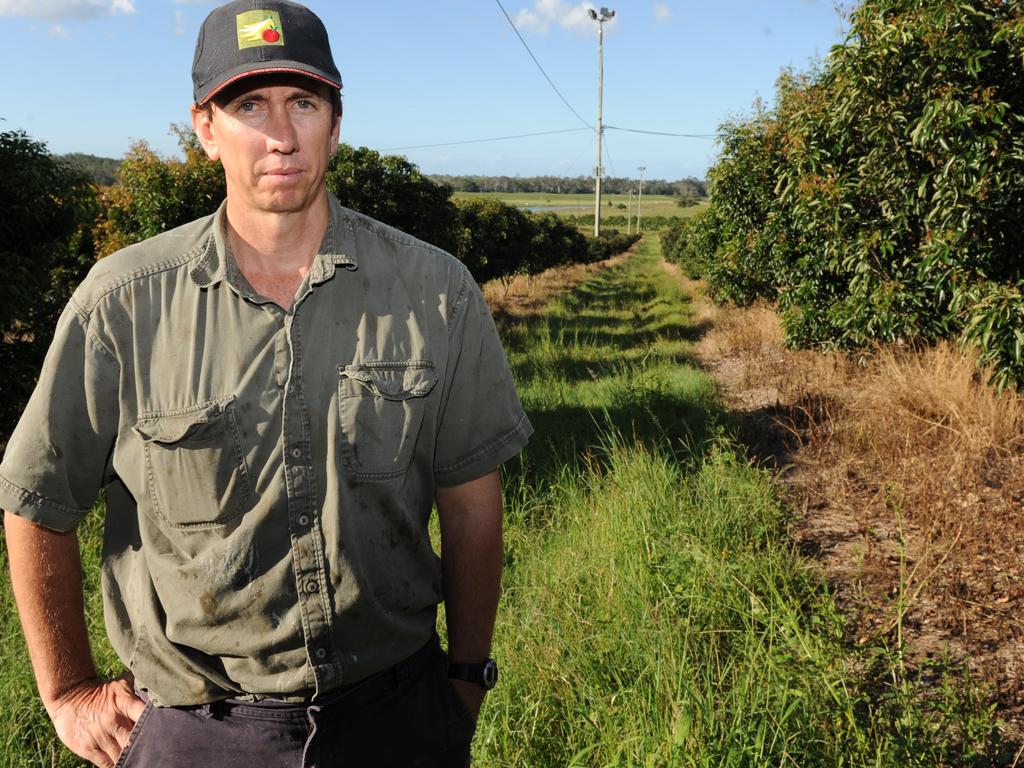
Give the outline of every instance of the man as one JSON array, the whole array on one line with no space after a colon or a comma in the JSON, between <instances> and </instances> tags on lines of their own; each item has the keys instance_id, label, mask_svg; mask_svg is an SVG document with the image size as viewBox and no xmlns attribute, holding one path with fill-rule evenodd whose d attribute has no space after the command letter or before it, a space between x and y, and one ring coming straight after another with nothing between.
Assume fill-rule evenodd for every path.
<instances>
[{"instance_id":1,"label":"man","mask_svg":"<svg viewBox=\"0 0 1024 768\"><path fill-rule=\"evenodd\" d=\"M99 261L63 314L35 392L0 464L0 488L14 589L42 699L63 742L97 766L359 766L466 765L476 712L497 671L489 654L502 560L499 465L522 449L532 431L513 389L510 373L481 294L464 266L443 252L339 205L325 190L324 174L339 137L341 82L323 25L307 8L282 0L231 3L212 11L200 30L193 69L195 131L207 154L224 165L228 197L218 212ZM82 615L80 562L74 530L103 488L107 494L102 574L106 625L112 644L132 674L113 681L96 679ZM443 593L446 604L450 665L437 644L434 618ZM441 532L441 561L432 550L426 526L436 500Z\"/></svg>"}]
</instances>

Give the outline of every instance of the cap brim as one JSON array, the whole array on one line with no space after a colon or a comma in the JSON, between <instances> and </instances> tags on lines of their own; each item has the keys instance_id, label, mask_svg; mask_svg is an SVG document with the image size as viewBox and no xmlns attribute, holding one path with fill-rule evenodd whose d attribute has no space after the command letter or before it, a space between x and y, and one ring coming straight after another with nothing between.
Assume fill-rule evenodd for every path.
<instances>
[{"instance_id":1,"label":"cap brim","mask_svg":"<svg viewBox=\"0 0 1024 768\"><path fill-rule=\"evenodd\" d=\"M307 77L327 85L339 91L344 87L340 80L336 80L297 62L279 61L266 62L263 66L257 63L247 65L229 73L223 80L214 85L196 100L196 106L201 107L208 103L216 94L238 81L251 76L279 73L295 74Z\"/></svg>"}]
</instances>

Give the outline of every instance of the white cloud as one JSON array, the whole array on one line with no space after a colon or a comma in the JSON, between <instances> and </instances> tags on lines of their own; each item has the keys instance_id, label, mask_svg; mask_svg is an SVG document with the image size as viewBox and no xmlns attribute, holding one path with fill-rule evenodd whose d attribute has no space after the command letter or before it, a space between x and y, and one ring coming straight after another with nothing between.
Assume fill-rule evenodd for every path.
<instances>
[{"instance_id":1,"label":"white cloud","mask_svg":"<svg viewBox=\"0 0 1024 768\"><path fill-rule=\"evenodd\" d=\"M58 24L54 24L49 30L49 34L54 37L64 38L65 39L70 38L70 31L62 25Z\"/></svg>"},{"instance_id":2,"label":"white cloud","mask_svg":"<svg viewBox=\"0 0 1024 768\"><path fill-rule=\"evenodd\" d=\"M174 11L174 17L175 21L174 34L177 36L184 36L187 22L185 13L181 11Z\"/></svg>"},{"instance_id":3,"label":"white cloud","mask_svg":"<svg viewBox=\"0 0 1024 768\"><path fill-rule=\"evenodd\" d=\"M589 34L595 31L595 22L589 17L589 11L596 8L593 3L585 2L574 4L560 0L536 0L532 8L520 10L515 17L515 22L518 28L546 34L554 24L567 30ZM608 25L614 25L617 19L613 19Z\"/></svg>"},{"instance_id":4,"label":"white cloud","mask_svg":"<svg viewBox=\"0 0 1024 768\"><path fill-rule=\"evenodd\" d=\"M137 12L133 0L0 0L0 16L37 18L51 21L66 20L85 20L104 15L131 14Z\"/></svg>"},{"instance_id":5,"label":"white cloud","mask_svg":"<svg viewBox=\"0 0 1024 768\"><path fill-rule=\"evenodd\" d=\"M656 22L660 24L668 22L671 18L672 14L670 7L665 3L656 3L653 10Z\"/></svg>"}]
</instances>

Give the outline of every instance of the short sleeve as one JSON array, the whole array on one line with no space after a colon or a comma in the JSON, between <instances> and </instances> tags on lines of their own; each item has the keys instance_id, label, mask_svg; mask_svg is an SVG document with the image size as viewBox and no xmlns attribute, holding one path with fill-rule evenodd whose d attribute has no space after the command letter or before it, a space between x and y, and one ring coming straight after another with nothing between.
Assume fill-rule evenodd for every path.
<instances>
[{"instance_id":1,"label":"short sleeve","mask_svg":"<svg viewBox=\"0 0 1024 768\"><path fill-rule=\"evenodd\" d=\"M107 349L88 331L74 304L68 304L59 321L36 387L8 444L0 469L0 507L43 526L60 531L71 530L85 517L103 487L111 478L109 463L118 427L118 365Z\"/></svg>"},{"instance_id":2,"label":"short sleeve","mask_svg":"<svg viewBox=\"0 0 1024 768\"><path fill-rule=\"evenodd\" d=\"M449 358L435 451L434 474L437 485L449 487L483 476L517 454L527 443L533 429L522 407L516 391L511 371L487 305L473 278L463 269L463 281L459 296L453 307L449 336Z\"/></svg>"}]
</instances>

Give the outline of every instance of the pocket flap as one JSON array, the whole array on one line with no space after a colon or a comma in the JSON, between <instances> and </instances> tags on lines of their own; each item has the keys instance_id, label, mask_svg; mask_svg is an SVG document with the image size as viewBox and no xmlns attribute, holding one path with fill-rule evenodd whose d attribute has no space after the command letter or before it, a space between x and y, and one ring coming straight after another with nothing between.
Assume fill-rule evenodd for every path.
<instances>
[{"instance_id":1,"label":"pocket flap","mask_svg":"<svg viewBox=\"0 0 1024 768\"><path fill-rule=\"evenodd\" d=\"M143 414L132 429L145 441L166 444L173 444L189 438L203 439L214 436L208 433L216 423L215 433L220 434L219 423L228 412L234 401L234 396L217 400L209 401L194 407L178 411Z\"/></svg>"},{"instance_id":2,"label":"pocket flap","mask_svg":"<svg viewBox=\"0 0 1024 768\"><path fill-rule=\"evenodd\" d=\"M427 395L433 388L438 378L432 363L424 361L377 363L366 363L339 367L340 378L352 381L373 396L399 401Z\"/></svg>"}]
</instances>

